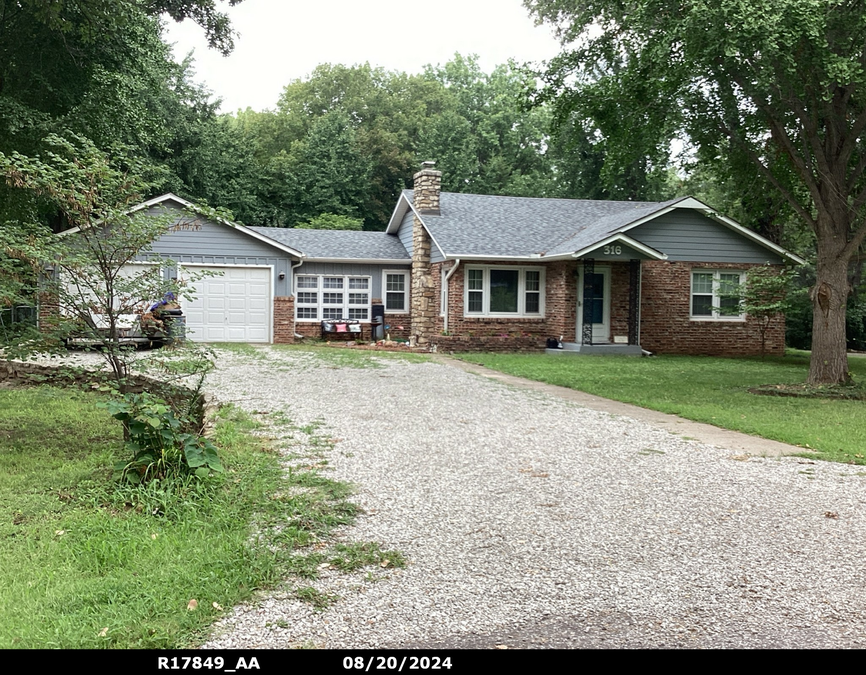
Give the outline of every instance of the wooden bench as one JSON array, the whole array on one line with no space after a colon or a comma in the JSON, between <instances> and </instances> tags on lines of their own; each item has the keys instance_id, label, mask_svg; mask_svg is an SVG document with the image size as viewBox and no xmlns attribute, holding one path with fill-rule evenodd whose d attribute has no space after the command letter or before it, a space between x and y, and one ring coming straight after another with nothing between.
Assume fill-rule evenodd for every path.
<instances>
[{"instance_id":1,"label":"wooden bench","mask_svg":"<svg viewBox=\"0 0 866 675\"><path fill-rule=\"evenodd\" d=\"M336 335L343 335L347 336L351 339L362 339L362 325L360 320L337 319L321 320L321 335L322 339L329 338Z\"/></svg>"}]
</instances>

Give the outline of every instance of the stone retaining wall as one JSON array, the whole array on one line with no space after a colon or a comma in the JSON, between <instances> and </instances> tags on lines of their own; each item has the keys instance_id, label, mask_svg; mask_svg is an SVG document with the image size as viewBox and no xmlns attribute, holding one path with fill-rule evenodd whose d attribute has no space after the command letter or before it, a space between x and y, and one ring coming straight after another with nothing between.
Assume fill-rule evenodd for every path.
<instances>
[{"instance_id":1,"label":"stone retaining wall","mask_svg":"<svg viewBox=\"0 0 866 675\"><path fill-rule=\"evenodd\" d=\"M0 384L7 384L13 386L31 386L41 384L66 387L81 386L91 386L111 380L110 372L103 370L88 370L84 368L60 365L54 366L21 361L0 360ZM128 376L132 383L131 393L141 393L146 391L169 401L189 398L193 392L189 388L164 382L144 375L135 374ZM203 394L197 422L204 434L208 434L213 428L215 414L219 406L216 400L210 394Z\"/></svg>"}]
</instances>

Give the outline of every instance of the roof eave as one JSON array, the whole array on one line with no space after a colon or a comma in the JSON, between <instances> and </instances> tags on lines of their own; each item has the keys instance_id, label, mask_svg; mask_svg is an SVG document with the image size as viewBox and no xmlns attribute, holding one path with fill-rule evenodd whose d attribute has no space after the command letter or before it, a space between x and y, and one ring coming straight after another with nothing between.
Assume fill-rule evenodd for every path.
<instances>
[{"instance_id":1,"label":"roof eave","mask_svg":"<svg viewBox=\"0 0 866 675\"><path fill-rule=\"evenodd\" d=\"M531 255L513 256L494 254L448 254L443 256L447 260L461 259L462 260L521 260L538 262L540 261L553 260L553 257L549 258L538 255Z\"/></svg>"},{"instance_id":2,"label":"roof eave","mask_svg":"<svg viewBox=\"0 0 866 675\"><path fill-rule=\"evenodd\" d=\"M570 257L577 258L583 257L587 254L611 243L616 241L620 242L644 255L652 259L659 260L668 260L668 255L654 248L648 246L621 233L617 233L605 239L585 247L572 253Z\"/></svg>"},{"instance_id":3,"label":"roof eave","mask_svg":"<svg viewBox=\"0 0 866 675\"><path fill-rule=\"evenodd\" d=\"M405 215L406 211L410 209L414 210L414 209L409 199L401 192L400 196L387 226L385 232L389 234L396 234Z\"/></svg>"},{"instance_id":4,"label":"roof eave","mask_svg":"<svg viewBox=\"0 0 866 675\"><path fill-rule=\"evenodd\" d=\"M339 258L317 257L306 256L304 260L308 263L340 263L347 264L349 263L364 264L402 265L411 266L412 260L407 258L401 259L369 258Z\"/></svg>"}]
</instances>

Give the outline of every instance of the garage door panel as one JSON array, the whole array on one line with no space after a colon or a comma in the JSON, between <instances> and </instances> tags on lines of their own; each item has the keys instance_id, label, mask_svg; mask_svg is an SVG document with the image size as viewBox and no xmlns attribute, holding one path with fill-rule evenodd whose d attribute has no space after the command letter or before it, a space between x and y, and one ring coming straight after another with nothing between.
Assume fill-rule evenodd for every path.
<instances>
[{"instance_id":1,"label":"garage door panel","mask_svg":"<svg viewBox=\"0 0 866 675\"><path fill-rule=\"evenodd\" d=\"M218 275L205 277L195 284L196 301L183 304L190 338L196 341L257 342L268 342L270 338L272 305L271 290L271 270L267 267L249 267L227 268L197 266L188 268L193 272L204 271Z\"/></svg>"}]
</instances>

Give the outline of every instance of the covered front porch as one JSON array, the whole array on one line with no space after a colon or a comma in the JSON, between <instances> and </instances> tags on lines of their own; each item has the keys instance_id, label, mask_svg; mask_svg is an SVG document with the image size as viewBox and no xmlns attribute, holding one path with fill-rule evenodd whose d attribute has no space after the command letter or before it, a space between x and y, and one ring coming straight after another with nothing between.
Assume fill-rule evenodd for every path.
<instances>
[{"instance_id":1,"label":"covered front porch","mask_svg":"<svg viewBox=\"0 0 866 675\"><path fill-rule=\"evenodd\" d=\"M641 260L663 259L663 254L625 238L620 238L609 242L604 242L587 251L579 251L574 255L580 259L576 262L574 273L577 287L577 306L574 333L563 336L561 348L545 350L550 355L588 355L611 354L641 356L643 352L640 343Z\"/></svg>"}]
</instances>

